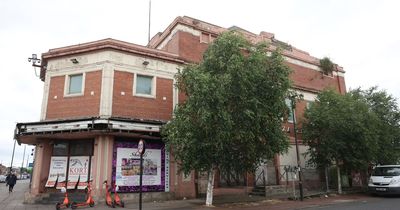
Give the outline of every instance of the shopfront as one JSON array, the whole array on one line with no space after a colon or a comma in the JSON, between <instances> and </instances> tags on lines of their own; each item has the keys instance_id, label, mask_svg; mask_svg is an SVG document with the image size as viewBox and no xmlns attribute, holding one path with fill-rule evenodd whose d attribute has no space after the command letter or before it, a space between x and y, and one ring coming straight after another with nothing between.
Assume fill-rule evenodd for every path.
<instances>
[{"instance_id":1,"label":"shopfront","mask_svg":"<svg viewBox=\"0 0 400 210\"><path fill-rule=\"evenodd\" d=\"M36 145L34 167L30 192L25 202L38 202L45 194L58 193L63 186L72 193L85 189L90 181L93 196L99 200L104 199L105 188L104 181L118 186L118 190L127 200L134 199L138 195L139 185L140 157L137 150L139 141L144 140L146 144L146 151L143 156L143 184L142 191L149 194L147 198L159 200L175 197L194 197L194 182L192 178L188 181L183 179L178 171L177 167L160 136L159 129L163 122L147 121L149 122L113 118L107 119L91 118L89 119L79 119L72 121L52 121L18 124L16 136L22 142L29 144Z\"/></svg>"},{"instance_id":2,"label":"shopfront","mask_svg":"<svg viewBox=\"0 0 400 210\"><path fill-rule=\"evenodd\" d=\"M50 164L48 179L45 186L47 188L52 188L61 189L62 187L66 187L66 189L85 189L89 181L93 180L93 174L92 170L88 170L92 168L93 154L93 139L87 139L85 140L75 140L71 141L61 140L56 141L53 145L52 154ZM89 180L89 176L91 177Z\"/></svg>"}]
</instances>

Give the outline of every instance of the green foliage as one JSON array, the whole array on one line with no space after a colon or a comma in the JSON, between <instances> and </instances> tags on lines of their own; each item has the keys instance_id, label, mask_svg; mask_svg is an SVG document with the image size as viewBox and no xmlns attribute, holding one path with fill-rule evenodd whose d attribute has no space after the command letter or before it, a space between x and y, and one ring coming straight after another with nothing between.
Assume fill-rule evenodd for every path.
<instances>
[{"instance_id":1,"label":"green foliage","mask_svg":"<svg viewBox=\"0 0 400 210\"><path fill-rule=\"evenodd\" d=\"M32 170L33 172L32 168L26 168L26 172L29 174L32 174Z\"/></svg>"},{"instance_id":2,"label":"green foliage","mask_svg":"<svg viewBox=\"0 0 400 210\"><path fill-rule=\"evenodd\" d=\"M328 57L324 57L324 58L320 60L320 66L324 74L330 74L334 69L334 65L332 61Z\"/></svg>"},{"instance_id":3,"label":"green foliage","mask_svg":"<svg viewBox=\"0 0 400 210\"><path fill-rule=\"evenodd\" d=\"M290 85L289 78L289 68L283 64L283 58L277 51L268 56L265 50L265 45L252 45L242 37L232 32L228 32L219 36L209 47L205 53L202 62L197 65L189 65L177 74L178 88L187 94L187 100L178 106L171 121L163 127L162 132L168 145L172 148L174 156L181 164L182 170L187 173L194 169L200 171L208 171L212 168L218 168L223 171L247 172L254 169L260 161L271 158L276 154L287 150L288 142L286 135L281 131L281 119L286 109L284 99Z\"/></svg>"},{"instance_id":4,"label":"green foliage","mask_svg":"<svg viewBox=\"0 0 400 210\"><path fill-rule=\"evenodd\" d=\"M368 104L370 110L375 113L378 126L377 133L378 151L377 156L374 163L378 164L395 164L399 163L400 157L400 112L397 103L396 99L384 91L379 91L376 86L366 90L362 90L359 88L350 92L357 100L361 100Z\"/></svg>"},{"instance_id":5,"label":"green foliage","mask_svg":"<svg viewBox=\"0 0 400 210\"><path fill-rule=\"evenodd\" d=\"M320 166L325 166L330 164L335 161L341 162L346 169L359 169L368 167L369 164L398 164L400 159L400 114L397 102L392 96L383 91L379 91L376 86L366 90L357 89L351 91L345 95L341 95L331 90L325 91L319 94L317 101L305 114L305 121L303 127L303 138L310 147L308 152L311 156L311 162L316 163Z\"/></svg>"},{"instance_id":6,"label":"green foliage","mask_svg":"<svg viewBox=\"0 0 400 210\"><path fill-rule=\"evenodd\" d=\"M378 151L378 143L376 140L378 137L377 131L378 127L377 123L377 117L365 102L357 99L350 93L345 95L341 95L333 90L325 90L318 95L317 100L305 113L305 121L303 125L303 139L310 147L308 153L311 157L310 161L322 167L329 165L334 162L342 163L345 168L358 169L365 169L371 161L375 159Z\"/></svg>"}]
</instances>

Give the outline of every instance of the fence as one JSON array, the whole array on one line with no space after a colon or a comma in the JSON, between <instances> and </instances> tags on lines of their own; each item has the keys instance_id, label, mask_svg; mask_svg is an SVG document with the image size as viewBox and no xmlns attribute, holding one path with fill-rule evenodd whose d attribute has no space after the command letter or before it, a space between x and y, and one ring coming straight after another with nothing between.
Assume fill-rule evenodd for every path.
<instances>
[{"instance_id":1,"label":"fence","mask_svg":"<svg viewBox=\"0 0 400 210\"><path fill-rule=\"evenodd\" d=\"M255 177L255 185L258 186L286 185L289 187L294 183L298 183L298 167L293 165L281 165L277 167L265 164L259 167L256 172ZM311 168L301 168L303 186L309 190L319 190L323 189L325 181L319 170L315 168L309 167Z\"/></svg>"}]
</instances>

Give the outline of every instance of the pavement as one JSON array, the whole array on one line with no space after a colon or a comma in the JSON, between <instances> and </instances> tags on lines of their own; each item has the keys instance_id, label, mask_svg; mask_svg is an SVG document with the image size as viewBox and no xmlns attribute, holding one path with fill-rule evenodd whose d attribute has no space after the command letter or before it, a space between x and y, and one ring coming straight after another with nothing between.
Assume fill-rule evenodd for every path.
<instances>
[{"instance_id":1,"label":"pavement","mask_svg":"<svg viewBox=\"0 0 400 210\"><path fill-rule=\"evenodd\" d=\"M142 209L151 210L188 210L211 209L215 210L234 209L264 209L284 210L295 209L302 209L322 206L339 204L347 202L361 202L377 198L362 194L337 195L333 195L326 197L324 195L313 197L307 197L302 201L277 198L267 198L259 196L232 195L220 196L215 196L213 201L214 207L205 207L205 199L194 199L176 200L157 202L144 202ZM0 210L46 210L55 209L55 205L29 204L23 204L24 193L28 191L29 180L18 180L14 188L14 192L10 193L4 183L0 183ZM111 208L102 203L97 203L93 208L87 207L81 207L77 209L88 209L105 210ZM139 209L138 202L131 201L126 202L125 209Z\"/></svg>"}]
</instances>

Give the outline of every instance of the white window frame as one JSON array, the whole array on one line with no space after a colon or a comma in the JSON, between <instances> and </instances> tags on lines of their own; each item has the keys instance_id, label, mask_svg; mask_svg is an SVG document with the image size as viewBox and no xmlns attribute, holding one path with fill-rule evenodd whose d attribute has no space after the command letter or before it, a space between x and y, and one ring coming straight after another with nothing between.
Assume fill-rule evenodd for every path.
<instances>
[{"instance_id":1,"label":"white window frame","mask_svg":"<svg viewBox=\"0 0 400 210\"><path fill-rule=\"evenodd\" d=\"M133 96L148 98L156 98L156 85L157 77L155 75L143 74L139 73L135 73L134 75L133 90ZM138 74L140 76L152 77L151 86L151 92L150 96L149 94L136 93L137 78Z\"/></svg>"},{"instance_id":2,"label":"white window frame","mask_svg":"<svg viewBox=\"0 0 400 210\"><path fill-rule=\"evenodd\" d=\"M83 96L85 91L85 78L86 74L83 72L79 73L73 73L65 75L64 95L64 97L70 97L79 96ZM82 75L82 88L81 93L69 93L70 84L70 80L71 76L75 76L76 75Z\"/></svg>"}]
</instances>

